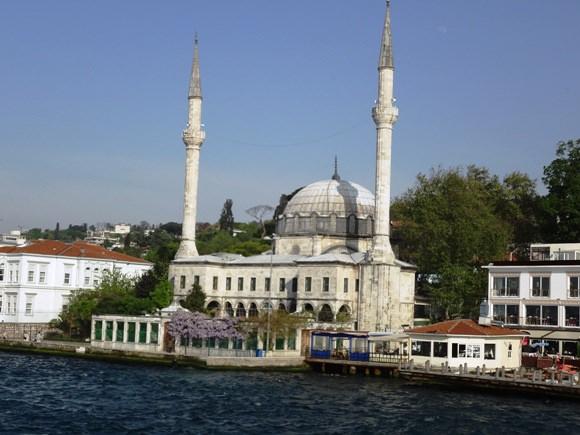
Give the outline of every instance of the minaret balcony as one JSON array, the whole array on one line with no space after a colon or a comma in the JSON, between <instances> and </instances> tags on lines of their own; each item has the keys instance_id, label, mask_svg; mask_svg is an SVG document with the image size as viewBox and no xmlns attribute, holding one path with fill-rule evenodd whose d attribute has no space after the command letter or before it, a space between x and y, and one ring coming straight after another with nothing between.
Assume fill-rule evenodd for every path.
<instances>
[{"instance_id":1,"label":"minaret balcony","mask_svg":"<svg viewBox=\"0 0 580 435\"><path fill-rule=\"evenodd\" d=\"M377 126L381 126L387 124L395 124L398 118L398 108L394 106L384 106L378 105L372 108L372 116L374 121Z\"/></svg>"},{"instance_id":2,"label":"minaret balcony","mask_svg":"<svg viewBox=\"0 0 580 435\"><path fill-rule=\"evenodd\" d=\"M205 130L194 131L188 130L184 130L182 137L184 142L186 146L201 146L205 139Z\"/></svg>"}]
</instances>

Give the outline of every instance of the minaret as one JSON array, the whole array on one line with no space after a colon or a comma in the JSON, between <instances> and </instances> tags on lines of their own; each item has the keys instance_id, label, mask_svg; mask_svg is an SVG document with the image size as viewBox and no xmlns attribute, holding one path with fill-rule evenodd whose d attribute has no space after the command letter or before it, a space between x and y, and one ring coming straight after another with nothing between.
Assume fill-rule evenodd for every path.
<instances>
[{"instance_id":1,"label":"minaret","mask_svg":"<svg viewBox=\"0 0 580 435\"><path fill-rule=\"evenodd\" d=\"M193 61L189 86L188 103L188 121L187 126L183 133L183 139L186 149L186 164L184 198L184 211L181 243L175 258L177 260L198 256L195 240L196 236L196 221L199 168L199 159L201 146L205 138L205 133L202 128L201 119L202 100L199 61L198 39L196 34L195 40Z\"/></svg>"},{"instance_id":2,"label":"minaret","mask_svg":"<svg viewBox=\"0 0 580 435\"><path fill-rule=\"evenodd\" d=\"M378 91L378 97L375 105L372 110L372 116L377 128L376 145L376 165L374 234L372 252L372 261L376 263L393 264L395 259L390 242L390 194L391 160L392 130L398 116L398 109L394 106L393 87L394 71L392 49L390 15L390 1L386 0L387 5L385 21L382 38L378 70L379 74Z\"/></svg>"}]
</instances>

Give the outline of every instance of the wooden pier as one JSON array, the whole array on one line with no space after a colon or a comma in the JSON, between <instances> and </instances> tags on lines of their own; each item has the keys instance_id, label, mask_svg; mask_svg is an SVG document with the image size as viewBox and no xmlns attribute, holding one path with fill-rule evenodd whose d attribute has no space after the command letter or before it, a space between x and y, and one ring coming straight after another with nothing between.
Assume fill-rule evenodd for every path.
<instances>
[{"instance_id":1,"label":"wooden pier","mask_svg":"<svg viewBox=\"0 0 580 435\"><path fill-rule=\"evenodd\" d=\"M467 389L480 389L492 391L541 396L580 399L580 385L578 375L551 369L545 369L541 370L520 368L515 370L507 370L503 368L488 370L483 366L470 370L465 366L454 369L444 365L440 367L431 367L428 363L423 367L414 367L412 360L399 368L398 373L402 378L412 382Z\"/></svg>"},{"instance_id":2,"label":"wooden pier","mask_svg":"<svg viewBox=\"0 0 580 435\"><path fill-rule=\"evenodd\" d=\"M349 374L354 375L360 374L368 376L378 376L391 377L396 376L401 365L401 358L392 358L383 362L371 361L361 361L331 358L325 359L310 357L306 357L305 362L314 370L323 373L341 374L345 375Z\"/></svg>"}]
</instances>

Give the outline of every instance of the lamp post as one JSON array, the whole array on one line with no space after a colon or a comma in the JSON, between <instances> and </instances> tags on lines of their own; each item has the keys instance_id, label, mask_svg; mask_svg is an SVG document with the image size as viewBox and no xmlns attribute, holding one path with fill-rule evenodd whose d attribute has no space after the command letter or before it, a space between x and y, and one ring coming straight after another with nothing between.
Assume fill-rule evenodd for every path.
<instances>
[{"instance_id":1,"label":"lamp post","mask_svg":"<svg viewBox=\"0 0 580 435\"><path fill-rule=\"evenodd\" d=\"M274 232L269 238L272 243L270 261L269 287L268 290L268 307L267 320L266 343L265 356L269 355L268 354L270 342L271 317L272 306L271 301L271 296L273 285L273 265L274 247L275 241L277 238L277 236Z\"/></svg>"}]
</instances>

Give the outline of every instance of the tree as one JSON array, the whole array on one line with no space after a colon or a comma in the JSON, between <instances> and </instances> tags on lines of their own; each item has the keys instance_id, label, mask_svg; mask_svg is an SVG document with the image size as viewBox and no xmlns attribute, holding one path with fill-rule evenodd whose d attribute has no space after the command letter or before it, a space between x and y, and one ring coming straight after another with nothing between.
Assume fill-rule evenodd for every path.
<instances>
[{"instance_id":1,"label":"tree","mask_svg":"<svg viewBox=\"0 0 580 435\"><path fill-rule=\"evenodd\" d=\"M60 225L58 221L56 224L56 226L54 232L54 240L59 240L60 232Z\"/></svg>"},{"instance_id":2,"label":"tree","mask_svg":"<svg viewBox=\"0 0 580 435\"><path fill-rule=\"evenodd\" d=\"M246 210L246 213L258 221L262 229L261 238L265 237L266 233L265 228L263 221L264 216L273 212L274 208L268 205L258 205Z\"/></svg>"},{"instance_id":3,"label":"tree","mask_svg":"<svg viewBox=\"0 0 580 435\"><path fill-rule=\"evenodd\" d=\"M237 320L229 318L212 318L205 314L197 312L191 312L184 310L179 310L173 314L168 326L168 334L176 340L183 339L189 340L194 339L206 339L211 338L220 339L239 339L243 338L242 334L237 330Z\"/></svg>"},{"instance_id":4,"label":"tree","mask_svg":"<svg viewBox=\"0 0 580 435\"><path fill-rule=\"evenodd\" d=\"M417 265L418 290L430 292L434 299L435 308L441 316L447 318L452 315L471 316L485 294L486 288L480 278L481 266L493 260L503 257L510 242L510 226L498 215L497 206L503 190L501 183L484 168L470 166L465 171L458 168L446 170L433 170L429 176L418 174L416 185L394 201L392 208L393 221L397 223L394 236L402 241L399 247L400 257ZM465 303L458 305L457 300L463 298Z\"/></svg>"},{"instance_id":5,"label":"tree","mask_svg":"<svg viewBox=\"0 0 580 435\"><path fill-rule=\"evenodd\" d=\"M546 217L543 230L544 236L547 242L574 242L580 240L580 139L558 143L555 160L545 167L543 181L549 191L543 202Z\"/></svg>"},{"instance_id":6,"label":"tree","mask_svg":"<svg viewBox=\"0 0 580 435\"><path fill-rule=\"evenodd\" d=\"M191 292L188 294L184 300L180 302L182 307L187 309L191 311L200 312L205 312L205 303L206 295L199 284L193 284Z\"/></svg>"},{"instance_id":7,"label":"tree","mask_svg":"<svg viewBox=\"0 0 580 435\"><path fill-rule=\"evenodd\" d=\"M234 218L232 209L233 205L233 201L231 199L227 199L224 204L220 217L219 222L219 226L220 230L225 231L232 235L234 226Z\"/></svg>"}]
</instances>

